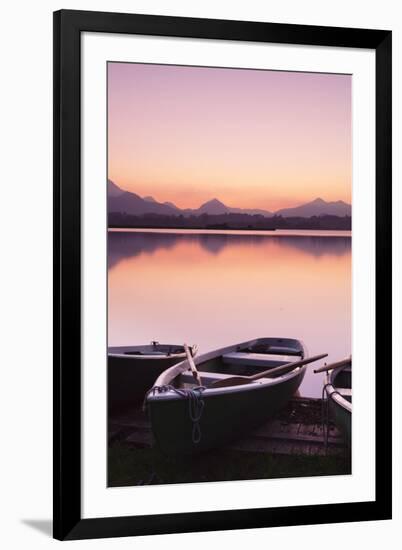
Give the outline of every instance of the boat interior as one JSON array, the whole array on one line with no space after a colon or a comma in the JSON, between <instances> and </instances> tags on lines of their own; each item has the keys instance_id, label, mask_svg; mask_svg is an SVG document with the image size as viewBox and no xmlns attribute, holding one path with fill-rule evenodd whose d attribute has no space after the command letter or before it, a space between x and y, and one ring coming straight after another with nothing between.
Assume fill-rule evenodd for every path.
<instances>
[{"instance_id":1,"label":"boat interior","mask_svg":"<svg viewBox=\"0 0 402 550\"><path fill-rule=\"evenodd\" d=\"M201 378L202 385L207 387L215 381L236 376L252 376L258 374L275 367L298 361L303 358L303 349L275 346L267 344L257 343L255 346L239 347L231 352L220 355L212 359L197 364L197 369ZM175 378L174 383L175 387L192 387L196 384L191 372L186 371ZM274 379L269 377L256 380L254 383L264 383Z\"/></svg>"},{"instance_id":2,"label":"boat interior","mask_svg":"<svg viewBox=\"0 0 402 550\"><path fill-rule=\"evenodd\" d=\"M337 372L334 372L332 382L335 390L339 394L347 400L347 401L352 402L352 371L351 366L343 368Z\"/></svg>"}]
</instances>

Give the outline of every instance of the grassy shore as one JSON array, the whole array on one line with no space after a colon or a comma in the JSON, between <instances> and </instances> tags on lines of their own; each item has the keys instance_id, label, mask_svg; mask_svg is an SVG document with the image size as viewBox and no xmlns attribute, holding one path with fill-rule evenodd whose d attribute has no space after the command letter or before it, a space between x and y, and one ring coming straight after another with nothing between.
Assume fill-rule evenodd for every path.
<instances>
[{"instance_id":1,"label":"grassy shore","mask_svg":"<svg viewBox=\"0 0 402 550\"><path fill-rule=\"evenodd\" d=\"M304 477L328 475L342 475L351 473L350 456L310 456L276 455L229 450L219 450L188 458L174 458L161 455L157 450L148 448L140 449L118 443L109 446L108 458L109 486L123 486L168 483L178 483L279 478L288 477Z\"/></svg>"}]
</instances>

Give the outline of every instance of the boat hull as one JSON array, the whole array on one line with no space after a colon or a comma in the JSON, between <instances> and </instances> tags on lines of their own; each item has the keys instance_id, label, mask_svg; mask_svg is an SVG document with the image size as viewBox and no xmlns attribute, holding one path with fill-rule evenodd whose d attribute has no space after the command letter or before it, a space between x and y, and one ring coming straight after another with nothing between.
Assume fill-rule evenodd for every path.
<instances>
[{"instance_id":1,"label":"boat hull","mask_svg":"<svg viewBox=\"0 0 402 550\"><path fill-rule=\"evenodd\" d=\"M165 454L173 455L198 453L224 445L254 429L265 422L286 405L289 400L299 387L305 374L305 368L302 368L290 378L272 385L252 384L245 386L239 386L221 394L203 394L204 406L202 415L199 421L199 433L190 417L188 399L152 400L148 401L148 412L151 422L156 445ZM200 439L197 444L194 440L194 435L199 435Z\"/></svg>"},{"instance_id":2,"label":"boat hull","mask_svg":"<svg viewBox=\"0 0 402 550\"><path fill-rule=\"evenodd\" d=\"M177 356L145 359L134 357L108 356L108 408L109 412L118 412L137 405L141 404L147 391L151 388L156 378L166 369L182 360L183 359Z\"/></svg>"},{"instance_id":3,"label":"boat hull","mask_svg":"<svg viewBox=\"0 0 402 550\"><path fill-rule=\"evenodd\" d=\"M336 425L342 432L344 436L346 444L349 446L351 445L352 433L352 413L346 410L340 405L333 400L331 398L329 401L329 411L330 417Z\"/></svg>"}]
</instances>

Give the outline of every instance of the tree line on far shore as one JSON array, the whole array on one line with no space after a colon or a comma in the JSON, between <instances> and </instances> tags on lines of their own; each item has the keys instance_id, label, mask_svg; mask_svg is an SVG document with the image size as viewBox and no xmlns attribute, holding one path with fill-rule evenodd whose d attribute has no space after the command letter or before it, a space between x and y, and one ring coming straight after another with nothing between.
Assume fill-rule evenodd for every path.
<instances>
[{"instance_id":1,"label":"tree line on far shore","mask_svg":"<svg viewBox=\"0 0 402 550\"><path fill-rule=\"evenodd\" d=\"M308 218L302 217L289 217L285 218L281 216L266 217L262 215L256 215L232 213L228 213L217 215L204 214L197 216L169 216L151 213L140 216L136 216L118 212L109 212L108 217L108 227L113 228L164 228L187 229L255 230L295 229L328 230L351 230L351 216L342 217L330 215L314 216Z\"/></svg>"}]
</instances>

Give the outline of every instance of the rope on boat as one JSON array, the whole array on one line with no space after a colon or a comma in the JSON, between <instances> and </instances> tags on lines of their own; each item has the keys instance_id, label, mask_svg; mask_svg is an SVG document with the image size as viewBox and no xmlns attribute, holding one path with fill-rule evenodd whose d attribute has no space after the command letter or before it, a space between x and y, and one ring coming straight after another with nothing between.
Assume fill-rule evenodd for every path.
<instances>
[{"instance_id":1,"label":"rope on boat","mask_svg":"<svg viewBox=\"0 0 402 550\"><path fill-rule=\"evenodd\" d=\"M322 421L324 440L325 452L327 452L328 445L329 429L329 399L326 393L326 388L332 384L328 383L324 385L322 391L322 402L321 409Z\"/></svg>"},{"instance_id":2,"label":"rope on boat","mask_svg":"<svg viewBox=\"0 0 402 550\"><path fill-rule=\"evenodd\" d=\"M207 388L203 386L199 386L192 388L177 388L171 385L166 385L164 386L154 386L146 393L144 401L143 409L146 409L146 402L148 395L154 395L157 393L164 393L172 391L184 399L188 399L189 407L189 417L192 423L192 442L197 445L201 439L201 433L200 422L203 412L205 406L205 402L202 395L203 391Z\"/></svg>"},{"instance_id":3,"label":"rope on boat","mask_svg":"<svg viewBox=\"0 0 402 550\"><path fill-rule=\"evenodd\" d=\"M331 397L335 394L343 397L341 393L335 389L331 393L329 396L326 391L329 386L333 387L333 383L327 382L329 383L324 384L322 391L322 410L321 412L322 416L322 420L324 439L325 451L327 452L328 445L329 431L329 401Z\"/></svg>"}]
</instances>

